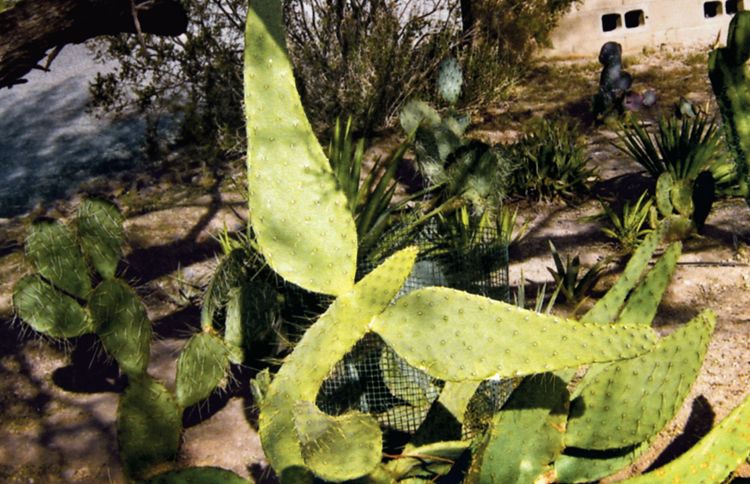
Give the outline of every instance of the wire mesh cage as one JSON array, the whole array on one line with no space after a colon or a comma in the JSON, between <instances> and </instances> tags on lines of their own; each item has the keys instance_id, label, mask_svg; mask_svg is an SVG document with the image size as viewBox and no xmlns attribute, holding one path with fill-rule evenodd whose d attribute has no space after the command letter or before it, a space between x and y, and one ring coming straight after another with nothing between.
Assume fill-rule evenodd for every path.
<instances>
[{"instance_id":1,"label":"wire mesh cage","mask_svg":"<svg viewBox=\"0 0 750 484\"><path fill-rule=\"evenodd\" d=\"M350 410L356 410L374 415L384 430L411 434L415 433L440 395L445 383L411 366L391 349L375 334L368 334L336 365L320 389L316 404L326 413L338 415ZM416 239L416 245L420 250L420 255L399 296L419 288L433 286L449 287L504 301L508 299L508 251L495 228L482 227L467 233L446 232L436 223L423 228ZM509 380L482 382L469 403L462 428L462 438L469 438L484 429L495 412L500 409L512 390L514 384ZM363 266L360 272L365 274L377 264Z\"/></svg>"}]
</instances>

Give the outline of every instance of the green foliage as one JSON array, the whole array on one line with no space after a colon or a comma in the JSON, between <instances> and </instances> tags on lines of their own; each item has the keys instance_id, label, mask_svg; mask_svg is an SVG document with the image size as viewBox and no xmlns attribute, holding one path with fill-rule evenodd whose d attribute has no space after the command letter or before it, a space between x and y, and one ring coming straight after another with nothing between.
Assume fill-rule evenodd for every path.
<instances>
[{"instance_id":1,"label":"green foliage","mask_svg":"<svg viewBox=\"0 0 750 484\"><path fill-rule=\"evenodd\" d=\"M508 148L508 155L513 162L512 185L511 192L540 199L550 199L558 197L570 199L587 190L588 183L594 175L594 171L587 167L588 159L585 153L584 145L577 127L566 121L545 119L535 123L527 133L516 143Z\"/></svg>"},{"instance_id":2,"label":"green foliage","mask_svg":"<svg viewBox=\"0 0 750 484\"><path fill-rule=\"evenodd\" d=\"M29 275L20 280L14 288L13 303L15 309L20 318L28 324L36 331L50 336L54 338L63 337L73 337L94 331L93 323L85 310L80 306L76 300L58 290L37 275Z\"/></svg>"},{"instance_id":3,"label":"green foliage","mask_svg":"<svg viewBox=\"0 0 750 484\"><path fill-rule=\"evenodd\" d=\"M646 235L652 231L652 228L648 225L651 208L653 204L653 199L648 196L648 192L644 192L632 206L629 202L625 203L622 209L622 213L618 215L610 205L602 202L603 216L608 225L602 228L602 232L609 237L617 241L623 252L628 253L632 253L641 242Z\"/></svg>"},{"instance_id":4,"label":"green foliage","mask_svg":"<svg viewBox=\"0 0 750 484\"><path fill-rule=\"evenodd\" d=\"M555 291L563 296L568 304L575 305L582 301L599 279L605 268L605 261L599 261L587 270L581 276L581 266L578 254L572 260L567 256L564 264L552 241L548 241L555 265L555 269L547 268L554 280L556 285Z\"/></svg>"},{"instance_id":5,"label":"green foliage","mask_svg":"<svg viewBox=\"0 0 750 484\"><path fill-rule=\"evenodd\" d=\"M228 349L222 340L218 337L209 333L200 333L192 336L181 352L177 362L176 385L176 398L179 405L184 408L195 404L208 397L226 376L229 364Z\"/></svg>"}]
</instances>

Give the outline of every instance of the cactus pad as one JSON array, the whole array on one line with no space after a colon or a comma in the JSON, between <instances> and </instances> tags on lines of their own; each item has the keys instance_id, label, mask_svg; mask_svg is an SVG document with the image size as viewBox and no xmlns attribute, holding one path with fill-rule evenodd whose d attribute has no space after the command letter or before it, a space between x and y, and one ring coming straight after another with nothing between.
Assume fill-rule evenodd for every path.
<instances>
[{"instance_id":1,"label":"cactus pad","mask_svg":"<svg viewBox=\"0 0 750 484\"><path fill-rule=\"evenodd\" d=\"M463 76L460 65L454 57L446 58L440 65L437 82L438 89L438 93L444 100L450 104L456 104L460 95L463 82Z\"/></svg>"},{"instance_id":2,"label":"cactus pad","mask_svg":"<svg viewBox=\"0 0 750 484\"><path fill-rule=\"evenodd\" d=\"M676 242L667 249L664 254L633 291L629 298L618 319L618 323L629 324L634 323L651 324L656 314L658 306L669 283L682 250L682 243Z\"/></svg>"},{"instance_id":3,"label":"cactus pad","mask_svg":"<svg viewBox=\"0 0 750 484\"><path fill-rule=\"evenodd\" d=\"M159 383L148 375L131 378L129 385L120 399L117 412L117 431L120 455L127 474L136 479L147 474L152 466L175 458L179 446L182 427L181 413L172 395Z\"/></svg>"},{"instance_id":4,"label":"cactus pad","mask_svg":"<svg viewBox=\"0 0 750 484\"><path fill-rule=\"evenodd\" d=\"M91 284L86 263L73 233L65 226L58 222L41 221L33 224L25 246L26 253L40 274L57 287L81 299L86 299L91 291Z\"/></svg>"},{"instance_id":5,"label":"cactus pad","mask_svg":"<svg viewBox=\"0 0 750 484\"><path fill-rule=\"evenodd\" d=\"M306 332L291 354L287 358L272 382L262 403L259 420L260 435L264 451L270 463L278 473L283 474L287 471L304 466L299 439L297 439L293 416L295 405L299 402L314 402L321 385L335 365L367 332L370 321L391 302L409 275L416 259L416 250L410 248L398 252L356 284L352 291L339 297L318 320Z\"/></svg>"},{"instance_id":6,"label":"cactus pad","mask_svg":"<svg viewBox=\"0 0 750 484\"><path fill-rule=\"evenodd\" d=\"M250 219L262 252L271 267L284 278L308 290L335 295L343 294L352 288L355 274L357 254L357 239L355 225L344 194L338 189L335 177L306 117L296 88L291 64L286 52L282 18L282 2L278 0L258 0L251 3L247 20L244 75L245 85L245 106L247 122Z\"/></svg>"},{"instance_id":7,"label":"cactus pad","mask_svg":"<svg viewBox=\"0 0 750 484\"><path fill-rule=\"evenodd\" d=\"M581 383L571 404L571 414L565 439L566 446L588 449L602 450L625 447L643 442L659 432L674 416L681 406L700 370L715 324L715 316L710 311L706 311L678 330L663 339L653 351L633 359L613 363L585 377Z\"/></svg>"},{"instance_id":8,"label":"cactus pad","mask_svg":"<svg viewBox=\"0 0 750 484\"><path fill-rule=\"evenodd\" d=\"M694 446L689 450L673 461L660 468L624 482L631 484L692 483L716 483L723 482L750 455L750 396L741 405L736 408L718 425Z\"/></svg>"},{"instance_id":9,"label":"cactus pad","mask_svg":"<svg viewBox=\"0 0 750 484\"><path fill-rule=\"evenodd\" d=\"M596 324L585 324L552 316L542 315L507 304L445 288L427 288L415 291L403 297L373 320L372 328L403 358L411 365L437 378L449 381L482 380L494 377L512 377L637 356L654 348L655 336L651 329L627 325L608 326Z\"/></svg>"},{"instance_id":10,"label":"cactus pad","mask_svg":"<svg viewBox=\"0 0 750 484\"><path fill-rule=\"evenodd\" d=\"M555 462L555 470L558 482L583 483L593 482L613 474L631 464L650 448L652 441L645 441L640 445L600 452L588 450L581 455L568 455L564 454L558 457Z\"/></svg>"},{"instance_id":11,"label":"cactus pad","mask_svg":"<svg viewBox=\"0 0 750 484\"><path fill-rule=\"evenodd\" d=\"M176 382L176 396L178 404L184 408L195 404L208 397L226 376L229 364L228 355L228 349L220 338L212 334L204 332L194 335L187 343L181 353L177 363Z\"/></svg>"},{"instance_id":12,"label":"cactus pad","mask_svg":"<svg viewBox=\"0 0 750 484\"><path fill-rule=\"evenodd\" d=\"M379 360L383 378L385 384L393 395L416 407L430 406L440 393L440 389L429 376L412 368L401 358L388 348L384 347Z\"/></svg>"},{"instance_id":13,"label":"cactus pad","mask_svg":"<svg viewBox=\"0 0 750 484\"><path fill-rule=\"evenodd\" d=\"M328 481L339 482L361 477L369 473L380 463L382 456L382 436L377 420L366 414L354 412L335 417L324 414L312 402L301 402L295 407L294 418L296 432L299 438L305 465L319 477Z\"/></svg>"},{"instance_id":14,"label":"cactus pad","mask_svg":"<svg viewBox=\"0 0 750 484\"><path fill-rule=\"evenodd\" d=\"M230 471L215 467L193 467L175 471L171 471L157 476L145 482L145 484L250 484L254 481L245 479Z\"/></svg>"},{"instance_id":15,"label":"cactus pad","mask_svg":"<svg viewBox=\"0 0 750 484\"><path fill-rule=\"evenodd\" d=\"M151 324L147 316L146 311L137 295L127 284L120 280L114 279L102 282L92 293L89 303L89 307L99 335L107 352L113 356L122 370L131 375L136 375L144 373L148 365L150 344L152 332Z\"/></svg>"},{"instance_id":16,"label":"cactus pad","mask_svg":"<svg viewBox=\"0 0 750 484\"><path fill-rule=\"evenodd\" d=\"M115 275L118 263L122 254L122 245L124 241L123 216L113 204L101 200L87 199L79 208L76 226L78 239L84 254L91 264L104 279L112 279Z\"/></svg>"},{"instance_id":17,"label":"cactus pad","mask_svg":"<svg viewBox=\"0 0 750 484\"><path fill-rule=\"evenodd\" d=\"M52 337L73 337L94 331L93 323L83 308L72 298L59 291L36 275L31 275L23 278L14 286L13 303L14 307L19 316L36 331Z\"/></svg>"},{"instance_id":18,"label":"cactus pad","mask_svg":"<svg viewBox=\"0 0 750 484\"><path fill-rule=\"evenodd\" d=\"M469 449L470 441L443 441L406 449L402 455L386 464L386 469L392 478L401 483L408 478L420 478L427 479L427 482L434 482L436 477L447 474L455 462Z\"/></svg>"},{"instance_id":19,"label":"cactus pad","mask_svg":"<svg viewBox=\"0 0 750 484\"><path fill-rule=\"evenodd\" d=\"M540 374L526 378L513 393L502 410L494 416L490 430L487 434L470 472L469 482L484 483L524 483L537 482L538 478L548 471L549 465L563 451L563 435L567 416L568 394L565 381L552 374Z\"/></svg>"}]
</instances>

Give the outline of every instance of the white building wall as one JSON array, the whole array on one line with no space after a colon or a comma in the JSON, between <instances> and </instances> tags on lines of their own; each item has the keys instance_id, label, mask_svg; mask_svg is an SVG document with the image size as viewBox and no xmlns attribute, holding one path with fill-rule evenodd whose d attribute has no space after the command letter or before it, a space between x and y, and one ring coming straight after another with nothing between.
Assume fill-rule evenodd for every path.
<instances>
[{"instance_id":1,"label":"white building wall","mask_svg":"<svg viewBox=\"0 0 750 484\"><path fill-rule=\"evenodd\" d=\"M620 42L625 53L638 52L647 46L657 48L664 44L678 46L710 45L720 33L722 42L726 37L726 31L734 11L744 9L743 0L584 0L563 17L551 37L553 47L544 53L549 56L586 56L598 54L602 44L608 41Z\"/></svg>"}]
</instances>

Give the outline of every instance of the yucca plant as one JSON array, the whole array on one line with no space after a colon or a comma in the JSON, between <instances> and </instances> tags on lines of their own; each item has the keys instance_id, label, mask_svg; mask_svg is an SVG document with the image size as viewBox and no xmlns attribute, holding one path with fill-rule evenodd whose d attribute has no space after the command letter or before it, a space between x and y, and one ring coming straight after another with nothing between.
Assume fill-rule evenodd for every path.
<instances>
[{"instance_id":1,"label":"yucca plant","mask_svg":"<svg viewBox=\"0 0 750 484\"><path fill-rule=\"evenodd\" d=\"M609 224L601 229L603 233L617 242L625 253L632 253L637 247L646 235L653 230L648 223L653 200L649 195L647 191L644 191L635 203L631 204L626 202L622 209L622 213L618 214L609 204L600 201L603 211L600 215Z\"/></svg>"},{"instance_id":2,"label":"yucca plant","mask_svg":"<svg viewBox=\"0 0 750 484\"><path fill-rule=\"evenodd\" d=\"M525 236L528 229L529 221L524 222L520 227L516 228L518 212L517 207L513 212L506 206L501 206L497 211L495 218L495 226L497 230L499 240L506 246L510 246L519 242Z\"/></svg>"}]
</instances>

